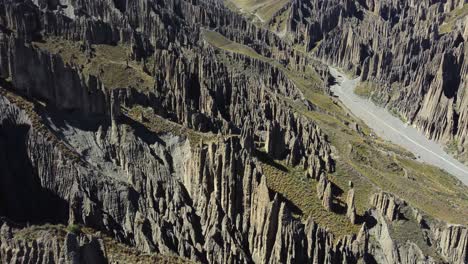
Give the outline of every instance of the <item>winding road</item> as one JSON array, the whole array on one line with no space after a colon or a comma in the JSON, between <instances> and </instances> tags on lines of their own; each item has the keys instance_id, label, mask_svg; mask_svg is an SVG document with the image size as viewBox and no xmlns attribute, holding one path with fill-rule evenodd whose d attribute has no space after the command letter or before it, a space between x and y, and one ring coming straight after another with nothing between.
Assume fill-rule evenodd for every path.
<instances>
[{"instance_id":1,"label":"winding road","mask_svg":"<svg viewBox=\"0 0 468 264\"><path fill-rule=\"evenodd\" d=\"M468 167L464 165L445 152L442 145L428 139L420 132L415 128L406 124L396 117L392 115L384 108L375 105L372 101L360 97L354 93L354 89L359 82L359 78L354 79L350 79L333 67L329 67L331 73L335 78L337 83L330 87L332 91L349 110L356 116L365 122L379 136L412 152L421 161L438 167L457 177L466 185L468 185Z\"/></svg>"}]
</instances>

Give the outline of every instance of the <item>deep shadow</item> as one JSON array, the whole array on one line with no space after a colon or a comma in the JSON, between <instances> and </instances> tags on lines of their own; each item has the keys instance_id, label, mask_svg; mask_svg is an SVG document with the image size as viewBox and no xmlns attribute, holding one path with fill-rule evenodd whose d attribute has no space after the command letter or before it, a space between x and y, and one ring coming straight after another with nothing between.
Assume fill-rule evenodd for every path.
<instances>
[{"instance_id":1,"label":"deep shadow","mask_svg":"<svg viewBox=\"0 0 468 264\"><path fill-rule=\"evenodd\" d=\"M328 78L327 82L328 86L332 86L336 84L338 84L337 79L334 77L330 75Z\"/></svg>"},{"instance_id":2,"label":"deep shadow","mask_svg":"<svg viewBox=\"0 0 468 264\"><path fill-rule=\"evenodd\" d=\"M284 172L288 172L288 169L284 166L274 160L270 157L269 157L267 153L264 152L257 149L255 149L254 153L253 153L256 158L258 158L258 160L271 166L275 167L275 168Z\"/></svg>"},{"instance_id":3,"label":"deep shadow","mask_svg":"<svg viewBox=\"0 0 468 264\"><path fill-rule=\"evenodd\" d=\"M67 122L68 125L83 131L98 131L99 126L106 127L110 126L110 121L103 115L99 115L87 116L83 115L78 111L64 111L57 108L51 104L47 104L45 107L36 103L34 107L43 120L47 120L48 117L57 128L65 128Z\"/></svg>"},{"instance_id":4,"label":"deep shadow","mask_svg":"<svg viewBox=\"0 0 468 264\"><path fill-rule=\"evenodd\" d=\"M333 199L332 206L332 208L331 208L334 213L341 214L346 214L347 208L347 207L346 203L338 199ZM340 187L332 182L330 182L332 185L332 197L336 197L343 196L341 195L345 192Z\"/></svg>"},{"instance_id":5,"label":"deep shadow","mask_svg":"<svg viewBox=\"0 0 468 264\"><path fill-rule=\"evenodd\" d=\"M110 117L103 115L84 115L77 111L62 111L51 105L44 106L37 104L35 106L36 110L40 115L43 121L49 119L59 130L59 131L49 128L50 132L54 133L58 138L63 138L60 129L65 129L66 125L85 131L97 132L100 126L102 127L104 131L110 129L111 125ZM129 126L133 129L136 136L151 145L157 142L165 146L165 142L158 137L157 134L150 130L140 123L124 115L121 115L118 120L118 124L125 124ZM46 124L49 122L43 122Z\"/></svg>"},{"instance_id":6,"label":"deep shadow","mask_svg":"<svg viewBox=\"0 0 468 264\"><path fill-rule=\"evenodd\" d=\"M454 42L454 46L458 48L459 45L465 42L464 41L464 40L461 34L458 34L458 35Z\"/></svg>"},{"instance_id":7,"label":"deep shadow","mask_svg":"<svg viewBox=\"0 0 468 264\"><path fill-rule=\"evenodd\" d=\"M157 142L158 143L164 146L166 145L164 141L155 133L140 123L126 116L122 116L119 120L120 125L121 124L126 124L133 128L135 136L141 139L147 143L147 144L151 145Z\"/></svg>"},{"instance_id":8,"label":"deep shadow","mask_svg":"<svg viewBox=\"0 0 468 264\"><path fill-rule=\"evenodd\" d=\"M303 212L298 206L288 199L282 194L278 192L272 191L274 190L269 189L270 196L272 199L274 195L278 195L279 201L284 202L286 205L287 211L288 209L292 216L294 214L297 215L303 215Z\"/></svg>"},{"instance_id":9,"label":"deep shadow","mask_svg":"<svg viewBox=\"0 0 468 264\"><path fill-rule=\"evenodd\" d=\"M366 227L369 229L371 229L377 224L377 220L371 215L370 214L367 210L363 216L358 216L358 218L357 219L359 224L362 223L366 223Z\"/></svg>"},{"instance_id":10,"label":"deep shadow","mask_svg":"<svg viewBox=\"0 0 468 264\"><path fill-rule=\"evenodd\" d=\"M397 219L400 220L405 221L409 221L409 219L404 213L396 211L398 212L396 212L397 214Z\"/></svg>"},{"instance_id":11,"label":"deep shadow","mask_svg":"<svg viewBox=\"0 0 468 264\"><path fill-rule=\"evenodd\" d=\"M367 252L365 252L364 257L364 259L365 263L370 264L378 264L378 263L374 257L374 256L370 254Z\"/></svg>"},{"instance_id":12,"label":"deep shadow","mask_svg":"<svg viewBox=\"0 0 468 264\"><path fill-rule=\"evenodd\" d=\"M343 195L344 191L337 185L332 182L330 182L332 185L332 193L333 197L335 197Z\"/></svg>"},{"instance_id":13,"label":"deep shadow","mask_svg":"<svg viewBox=\"0 0 468 264\"><path fill-rule=\"evenodd\" d=\"M68 206L67 202L56 195L42 185L37 173L37 169L33 167L28 154L27 143L30 126L25 124L13 124L5 119L0 126L0 170L1 174L0 181L0 215L5 216L17 222L28 222L37 224L50 223L66 223L68 219Z\"/></svg>"},{"instance_id":14,"label":"deep shadow","mask_svg":"<svg viewBox=\"0 0 468 264\"><path fill-rule=\"evenodd\" d=\"M346 214L347 210L347 204L337 199L334 199L332 203L332 212L336 213L337 214Z\"/></svg>"},{"instance_id":15,"label":"deep shadow","mask_svg":"<svg viewBox=\"0 0 468 264\"><path fill-rule=\"evenodd\" d=\"M364 19L364 12L361 10L359 10L355 12L355 16L358 20L363 21Z\"/></svg>"},{"instance_id":16,"label":"deep shadow","mask_svg":"<svg viewBox=\"0 0 468 264\"><path fill-rule=\"evenodd\" d=\"M443 73L443 91L445 96L450 99L456 96L461 79L460 78L460 67L457 62L455 57L451 54L445 54L442 65Z\"/></svg>"}]
</instances>

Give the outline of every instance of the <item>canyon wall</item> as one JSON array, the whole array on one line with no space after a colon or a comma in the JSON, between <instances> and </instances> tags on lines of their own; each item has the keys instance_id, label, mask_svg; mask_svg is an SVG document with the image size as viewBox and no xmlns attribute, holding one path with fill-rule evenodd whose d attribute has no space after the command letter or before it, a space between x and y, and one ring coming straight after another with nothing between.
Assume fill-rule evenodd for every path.
<instances>
[{"instance_id":1,"label":"canyon wall","mask_svg":"<svg viewBox=\"0 0 468 264\"><path fill-rule=\"evenodd\" d=\"M360 76L362 81L372 83L374 88L371 92L371 98L417 127L429 138L445 143L455 144L458 154L465 153L468 126L466 122L467 111L466 94L468 76L467 67L467 49L466 45L467 33L466 1L363 1L348 1L294 1L288 20L287 26L293 37L294 42L300 43L326 63L340 67L352 74Z\"/></svg>"},{"instance_id":2,"label":"canyon wall","mask_svg":"<svg viewBox=\"0 0 468 264\"><path fill-rule=\"evenodd\" d=\"M286 166L301 168L305 177L318 181L320 199L327 211L331 211L336 187L328 178L336 169L328 136L314 121L299 114L294 107L313 110L318 107L307 100L303 92L282 67L289 65L299 72L312 64L321 78L316 84L317 91L326 92L327 72L311 58L295 51L288 43L269 31L256 26L216 1L74 1L5 1L0 2L0 144L2 151L0 155L0 214L15 222L78 224L103 232L119 242L131 246L144 253L174 254L195 262L214 263L388 263L437 262L436 258L457 263L466 263L467 227L450 225L414 214L405 213L418 220L417 230L429 237L433 246L428 250L415 243L406 251L406 241L399 241L387 230L399 216L412 208L403 201L389 194L377 194L370 209L360 216L360 232L339 237L310 217L297 214L297 208L281 194L268 187L263 154L269 162L280 160ZM100 243L98 238L68 234L65 245L57 238L42 234L31 243L12 237L10 223L4 222L0 239L1 260L12 263L20 258L38 262L60 262L70 256L88 256L89 244L94 248ZM126 85L109 86L105 77L107 69L100 69L93 75L89 69L96 60L124 68L127 79L136 73L153 81L154 85L148 89ZM228 39L251 46L257 54L280 61L277 65L263 59L214 49L203 37L207 28L216 29ZM338 1L312 8L331 8L335 11L323 15L354 14L359 9L348 1L343 8ZM121 49L118 60L100 60L99 45ZM345 23L341 20L311 27L326 32ZM67 59L68 48L77 48L81 57ZM354 202L350 197L350 218L356 218ZM107 251L98 249L96 254L105 259ZM309 36L309 49L319 39ZM132 113L137 109L150 109L139 113L137 119ZM362 59L352 52L343 57ZM344 65L345 58L334 61ZM300 26L290 26L301 33ZM62 41L58 48L51 44ZM320 45L316 53L323 54ZM157 120L152 126L147 123Z\"/></svg>"}]
</instances>

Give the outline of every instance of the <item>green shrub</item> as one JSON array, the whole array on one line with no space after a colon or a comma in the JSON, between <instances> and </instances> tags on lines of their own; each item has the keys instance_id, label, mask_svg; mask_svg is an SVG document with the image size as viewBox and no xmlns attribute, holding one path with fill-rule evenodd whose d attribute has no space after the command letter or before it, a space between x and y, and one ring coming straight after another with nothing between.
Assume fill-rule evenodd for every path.
<instances>
[{"instance_id":1,"label":"green shrub","mask_svg":"<svg viewBox=\"0 0 468 264\"><path fill-rule=\"evenodd\" d=\"M74 234L79 234L81 233L81 229L82 227L78 224L70 224L69 226L68 224L67 231Z\"/></svg>"}]
</instances>

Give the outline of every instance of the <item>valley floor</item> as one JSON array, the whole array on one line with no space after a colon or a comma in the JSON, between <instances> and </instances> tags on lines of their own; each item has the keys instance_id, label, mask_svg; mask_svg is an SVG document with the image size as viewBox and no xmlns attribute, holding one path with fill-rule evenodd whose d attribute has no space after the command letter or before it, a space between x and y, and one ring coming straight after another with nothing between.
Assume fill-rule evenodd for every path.
<instances>
[{"instance_id":1,"label":"valley floor","mask_svg":"<svg viewBox=\"0 0 468 264\"><path fill-rule=\"evenodd\" d=\"M360 79L350 79L344 74L340 73L337 69L330 67L330 71L337 81L331 88L333 92L340 100L352 113L365 122L368 126L374 130L376 134L384 139L401 146L412 152L421 161L438 167L446 171L460 179L464 184L468 185L468 167L459 162L444 151L441 145L428 139L419 131L415 128L406 124L398 118L394 116L385 109L376 105L370 100L359 96L354 93L354 89L358 83Z\"/></svg>"}]
</instances>

